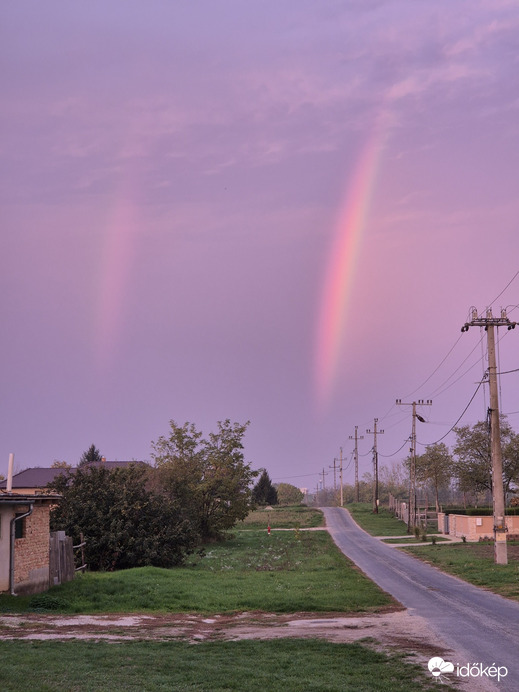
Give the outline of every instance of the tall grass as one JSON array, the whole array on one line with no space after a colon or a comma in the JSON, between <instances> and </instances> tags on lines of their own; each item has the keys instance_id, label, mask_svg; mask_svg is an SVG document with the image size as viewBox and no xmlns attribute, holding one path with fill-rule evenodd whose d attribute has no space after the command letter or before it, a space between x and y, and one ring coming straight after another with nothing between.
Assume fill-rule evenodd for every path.
<instances>
[{"instance_id":1,"label":"tall grass","mask_svg":"<svg viewBox=\"0 0 519 692\"><path fill-rule=\"evenodd\" d=\"M275 532L268 536L266 532L242 531L229 541L207 546L205 557L195 559L186 567L170 569L147 567L108 573L88 573L34 598L15 598L5 595L0 596L0 609L51 609L58 612L81 613L122 612L191 612L210 613L258 610L279 613L303 611L372 612L395 604L391 597L363 575L336 547L327 532Z\"/></svg>"}]
</instances>

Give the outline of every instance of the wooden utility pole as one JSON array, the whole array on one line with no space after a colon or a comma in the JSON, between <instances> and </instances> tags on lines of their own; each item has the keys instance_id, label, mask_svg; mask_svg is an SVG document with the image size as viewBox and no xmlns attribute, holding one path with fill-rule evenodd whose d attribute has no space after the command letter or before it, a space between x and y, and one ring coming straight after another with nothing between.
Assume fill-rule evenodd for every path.
<instances>
[{"instance_id":1,"label":"wooden utility pole","mask_svg":"<svg viewBox=\"0 0 519 692\"><path fill-rule=\"evenodd\" d=\"M373 513L378 513L379 500L378 493L378 462L377 439L377 434L384 434L384 430L377 430L378 418L374 418L374 427L373 431L369 429L365 430L367 434L374 434L373 459L373 469L374 473L373 492Z\"/></svg>"},{"instance_id":2,"label":"wooden utility pole","mask_svg":"<svg viewBox=\"0 0 519 692\"><path fill-rule=\"evenodd\" d=\"M401 399L396 399L396 405L412 406L412 423L411 446L410 451L411 455L410 466L409 505L408 510L408 532L417 525L417 516L416 477L416 419L426 422L416 411L416 406L428 406L432 405L432 400L420 400L409 403L403 403Z\"/></svg>"},{"instance_id":3,"label":"wooden utility pole","mask_svg":"<svg viewBox=\"0 0 519 692\"><path fill-rule=\"evenodd\" d=\"M359 489L358 468L358 439L364 439L364 436L358 436L358 426L355 426L355 431L354 436L349 435L349 439L354 439L355 443L354 452L355 476L355 503L360 501Z\"/></svg>"},{"instance_id":4,"label":"wooden utility pole","mask_svg":"<svg viewBox=\"0 0 519 692\"><path fill-rule=\"evenodd\" d=\"M508 330L514 329L517 323L511 321L507 318L506 310L501 310L501 318L493 317L491 308L487 309L485 317L478 317L477 309L472 308L472 321L464 324L461 331L466 333L470 326L477 326L484 327L487 333L489 386L490 394L490 433L492 472L493 516L494 530L494 559L496 564L508 564L506 534L507 530L505 518L505 500L503 482L502 455L501 443L498 393L494 327L507 326Z\"/></svg>"}]
</instances>

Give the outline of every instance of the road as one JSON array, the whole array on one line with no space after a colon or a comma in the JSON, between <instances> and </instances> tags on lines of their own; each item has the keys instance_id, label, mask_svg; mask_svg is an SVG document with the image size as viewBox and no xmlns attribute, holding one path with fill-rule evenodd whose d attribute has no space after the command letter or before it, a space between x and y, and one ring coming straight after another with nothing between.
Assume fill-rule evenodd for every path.
<instances>
[{"instance_id":1,"label":"road","mask_svg":"<svg viewBox=\"0 0 519 692\"><path fill-rule=\"evenodd\" d=\"M514 692L519 689L519 604L464 582L374 538L358 527L346 510L338 507L323 508L330 534L342 552L354 562L364 573L414 614L421 616L428 621L431 627L446 644L465 659L451 662L464 666L468 663L481 663L485 666L506 666L509 675L495 683L498 690ZM440 649L437 655L443 658L443 653ZM490 677L479 674L482 680Z\"/></svg>"}]
</instances>

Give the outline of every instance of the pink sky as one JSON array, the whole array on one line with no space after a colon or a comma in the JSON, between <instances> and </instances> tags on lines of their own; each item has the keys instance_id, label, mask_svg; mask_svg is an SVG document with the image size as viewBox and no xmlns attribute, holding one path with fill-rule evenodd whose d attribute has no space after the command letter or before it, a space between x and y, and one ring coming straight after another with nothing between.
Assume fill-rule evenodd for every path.
<instances>
[{"instance_id":1,"label":"pink sky","mask_svg":"<svg viewBox=\"0 0 519 692\"><path fill-rule=\"evenodd\" d=\"M519 277L501 294L519 269L519 80L519 7L509 0L419 3L383 1L304 1L157 3L106 0L86 3L20 1L0 8L1 91L0 236L2 337L0 359L3 402L0 420L0 472L5 474L10 451L19 469L64 460L75 463L92 442L110 459L150 459L151 442L167 432L168 420L191 421L208 434L223 419L252 420L245 441L246 457L255 468L266 467L272 477L315 489L320 469L331 464L342 446L348 464L355 424L362 434L379 417L381 463L391 464L406 455L411 412L394 406L395 398L435 400L417 434L421 443L433 442L446 434L467 405L486 366L477 328L457 339L470 307L509 306L509 317L519 319ZM330 313L329 350L321 348L332 252L342 231L342 284ZM502 407L519 430L518 374L501 377ZM502 370L518 368L519 332L499 333ZM488 401L479 394L461 422L483 419ZM361 473L370 469L372 436L361 443ZM362 202L355 230L345 222ZM369 147L374 147L368 168L362 168ZM443 365L428 379L455 343Z\"/></svg>"}]
</instances>

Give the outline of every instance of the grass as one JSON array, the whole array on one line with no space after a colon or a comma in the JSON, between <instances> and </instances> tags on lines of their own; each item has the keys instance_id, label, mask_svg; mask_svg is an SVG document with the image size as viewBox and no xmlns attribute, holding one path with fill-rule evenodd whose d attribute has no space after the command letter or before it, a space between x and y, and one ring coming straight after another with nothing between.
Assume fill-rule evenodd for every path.
<instances>
[{"instance_id":1,"label":"grass","mask_svg":"<svg viewBox=\"0 0 519 692\"><path fill-rule=\"evenodd\" d=\"M193 559L191 564L181 568L167 569L147 567L108 573L88 573L45 593L30 597L12 597L6 594L0 595L0 612L17 612L28 610L74 613L196 612L209 614L259 610L278 613L305 611L326 612L371 612L395 606L393 599L362 574L337 548L327 532L274 532L270 536L264 531L243 531L227 542L206 546L206 557Z\"/></svg>"},{"instance_id":2,"label":"grass","mask_svg":"<svg viewBox=\"0 0 519 692\"><path fill-rule=\"evenodd\" d=\"M519 601L519 544L514 542L508 544L508 557L509 563L505 565L498 565L494 564L493 547L493 541L474 543L462 543L425 546L418 551L409 548L413 555L434 565L446 572L453 574L475 585L486 588L501 595Z\"/></svg>"},{"instance_id":3,"label":"grass","mask_svg":"<svg viewBox=\"0 0 519 692\"><path fill-rule=\"evenodd\" d=\"M269 524L272 529L281 528L307 528L324 526L324 518L322 512L316 509L298 505L299 506L281 507L274 507L271 509L258 509L253 511L247 516L245 520L239 523L236 528L265 530Z\"/></svg>"},{"instance_id":4,"label":"grass","mask_svg":"<svg viewBox=\"0 0 519 692\"><path fill-rule=\"evenodd\" d=\"M0 686L3 692L24 692L29 689L45 692L80 692L86 689L95 692L119 690L134 692L196 691L201 692L239 691L286 692L354 690L361 692L369 692L375 689L387 692L406 692L412 688L431 692L438 687L421 666L408 663L402 655L384 655L359 644L338 644L314 640L295 640L283 639L272 641L209 642L194 645L180 642L130 642L122 644L80 641L54 642L2 641L0 645L2 664L0 671Z\"/></svg>"},{"instance_id":5,"label":"grass","mask_svg":"<svg viewBox=\"0 0 519 692\"><path fill-rule=\"evenodd\" d=\"M407 534L407 525L402 521L394 517L388 510L380 506L378 514L373 514L372 505L368 503L351 503L346 505L346 509L350 512L357 523L366 531L372 535L377 536L401 536Z\"/></svg>"},{"instance_id":6,"label":"grass","mask_svg":"<svg viewBox=\"0 0 519 692\"><path fill-rule=\"evenodd\" d=\"M426 545L431 543L431 536L432 535L428 534L426 540L424 541L414 536L408 536L396 538L386 538L382 539L382 543L395 544L402 543L411 544ZM448 539L440 536L435 536L435 540L441 542L448 542Z\"/></svg>"}]
</instances>

